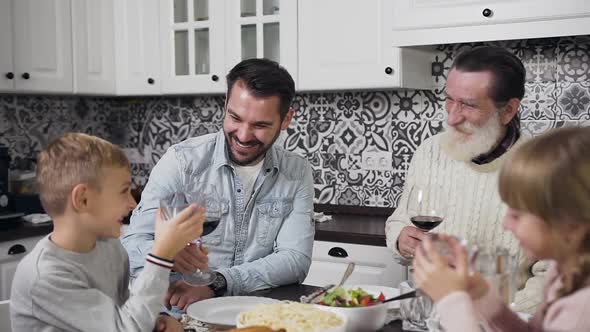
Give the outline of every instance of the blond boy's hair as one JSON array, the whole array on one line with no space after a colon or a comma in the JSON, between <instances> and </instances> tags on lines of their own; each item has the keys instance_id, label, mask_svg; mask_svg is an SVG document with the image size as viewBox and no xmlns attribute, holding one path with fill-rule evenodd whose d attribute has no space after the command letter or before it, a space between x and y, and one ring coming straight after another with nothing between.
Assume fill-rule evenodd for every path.
<instances>
[{"instance_id":1,"label":"blond boy's hair","mask_svg":"<svg viewBox=\"0 0 590 332\"><path fill-rule=\"evenodd\" d=\"M67 133L53 141L39 154L37 164L37 185L43 207L48 214L53 217L63 215L69 196L76 185L84 183L100 191L100 179L103 169L109 167L124 167L129 168L129 162L123 151L115 145L107 141L97 137L81 133Z\"/></svg>"}]
</instances>

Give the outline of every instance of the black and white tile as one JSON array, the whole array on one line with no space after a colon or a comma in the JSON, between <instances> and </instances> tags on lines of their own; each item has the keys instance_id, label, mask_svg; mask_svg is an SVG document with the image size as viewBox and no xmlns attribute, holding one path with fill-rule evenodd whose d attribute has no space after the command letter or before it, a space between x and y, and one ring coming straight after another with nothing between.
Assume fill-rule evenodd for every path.
<instances>
[{"instance_id":1,"label":"black and white tile","mask_svg":"<svg viewBox=\"0 0 590 332\"><path fill-rule=\"evenodd\" d=\"M282 143L285 148L306 157L312 165L315 185L315 202L331 204L395 207L400 196L408 166L414 152L423 140L441 131L446 117L444 109L444 88L448 72L454 58L461 51L484 43L438 45L432 60L432 90L351 91L299 94L294 101L295 115ZM15 169L29 169L33 167L36 155L50 140L67 131L80 131L100 136L124 147L138 149L148 162L144 164L132 164L135 185L145 185L151 169L169 146L187 138L217 131L222 127L224 102L224 96L115 98L89 98L53 96L20 96L0 95L0 143L9 146L13 159L11 167ZM566 126L590 126L590 36L490 42L486 43L507 48L522 59L527 70L526 95L522 102L521 115L523 132L534 136L551 129ZM386 152L392 155L392 169L385 171L363 169L362 152Z\"/></svg>"}]
</instances>

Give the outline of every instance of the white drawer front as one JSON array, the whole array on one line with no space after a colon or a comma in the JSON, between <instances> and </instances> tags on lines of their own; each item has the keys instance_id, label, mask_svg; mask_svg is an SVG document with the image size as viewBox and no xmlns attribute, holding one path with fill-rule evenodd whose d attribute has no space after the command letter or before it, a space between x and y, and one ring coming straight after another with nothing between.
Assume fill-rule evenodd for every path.
<instances>
[{"instance_id":1,"label":"white drawer front","mask_svg":"<svg viewBox=\"0 0 590 332\"><path fill-rule=\"evenodd\" d=\"M37 237L32 237L15 240L0 242L0 259L11 257L8 254L9 249L13 246L19 244L25 247L26 253L30 252L34 247L38 241L45 236L35 236Z\"/></svg>"},{"instance_id":2,"label":"white drawer front","mask_svg":"<svg viewBox=\"0 0 590 332\"><path fill-rule=\"evenodd\" d=\"M312 262L309 273L303 283L307 285L322 286L333 283L337 284L345 271L348 263L353 262L356 264L355 270L345 284L367 284L397 287L402 280L404 267L395 262L393 255L387 247L372 246L319 241L315 241L313 251ZM333 252L346 252L347 257L334 257L329 254L331 248Z\"/></svg>"},{"instance_id":3,"label":"white drawer front","mask_svg":"<svg viewBox=\"0 0 590 332\"><path fill-rule=\"evenodd\" d=\"M10 241L0 242L0 301L10 299L10 291L12 282L16 268L21 259L31 251L39 240L43 238L43 236L36 237L33 237ZM19 244L23 246L25 250L24 252L16 254L8 254L9 250L14 246Z\"/></svg>"}]
</instances>

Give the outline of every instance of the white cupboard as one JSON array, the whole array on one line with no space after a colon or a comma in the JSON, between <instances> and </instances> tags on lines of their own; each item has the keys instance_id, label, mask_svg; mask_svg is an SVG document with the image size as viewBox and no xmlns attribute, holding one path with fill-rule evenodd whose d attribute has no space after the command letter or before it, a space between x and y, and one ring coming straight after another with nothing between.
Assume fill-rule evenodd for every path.
<instances>
[{"instance_id":1,"label":"white cupboard","mask_svg":"<svg viewBox=\"0 0 590 332\"><path fill-rule=\"evenodd\" d=\"M516 0L512 1L498 0L489 1L471 0L460 1L452 0L395 0L392 15L395 45L417 45L495 40L538 38L571 35L581 35L590 33L590 2L586 0L565 0L561 1L545 0Z\"/></svg>"},{"instance_id":2,"label":"white cupboard","mask_svg":"<svg viewBox=\"0 0 590 332\"><path fill-rule=\"evenodd\" d=\"M354 284L377 285L393 287L397 287L404 277L405 269L394 260L393 253L387 247L373 246L355 244L320 241L314 241L311 267L303 284L317 286L324 286L330 284L337 284L340 280L350 262L354 262L356 266L353 272L345 284L354 285Z\"/></svg>"},{"instance_id":3,"label":"white cupboard","mask_svg":"<svg viewBox=\"0 0 590 332\"><path fill-rule=\"evenodd\" d=\"M288 70L297 84L297 1L291 0L246 0L240 1L226 0L226 33L225 66L227 72L242 60L253 58L267 58L278 62Z\"/></svg>"},{"instance_id":4,"label":"white cupboard","mask_svg":"<svg viewBox=\"0 0 590 332\"><path fill-rule=\"evenodd\" d=\"M75 82L74 92L81 94L138 95L152 95L161 93L160 83L160 60L158 31L159 7L159 0L77 0L72 3L73 43Z\"/></svg>"},{"instance_id":5,"label":"white cupboard","mask_svg":"<svg viewBox=\"0 0 590 332\"><path fill-rule=\"evenodd\" d=\"M15 73L13 58L13 41L12 18L13 18L12 11L12 0L0 0L0 45L3 45L0 48L0 91L14 91Z\"/></svg>"},{"instance_id":6,"label":"white cupboard","mask_svg":"<svg viewBox=\"0 0 590 332\"><path fill-rule=\"evenodd\" d=\"M299 19L298 30L299 47L298 51L299 73L299 90L308 90L391 88L401 87L410 88L430 88L430 68L432 60L432 52L424 49L403 49L392 46L392 14L394 1L384 0L369 0L361 2L354 0L298 0L298 15Z\"/></svg>"},{"instance_id":7,"label":"white cupboard","mask_svg":"<svg viewBox=\"0 0 590 332\"><path fill-rule=\"evenodd\" d=\"M225 1L219 0L161 0L160 5L160 29L162 90L164 94L199 93L221 93L225 91L225 63L224 59L225 17Z\"/></svg>"},{"instance_id":8,"label":"white cupboard","mask_svg":"<svg viewBox=\"0 0 590 332\"><path fill-rule=\"evenodd\" d=\"M160 23L162 91L167 94L200 93L222 93L226 91L225 75L240 61L251 58L267 58L277 61L286 68L297 83L297 1L291 0L173 0L160 1Z\"/></svg>"},{"instance_id":9,"label":"white cupboard","mask_svg":"<svg viewBox=\"0 0 590 332\"><path fill-rule=\"evenodd\" d=\"M0 52L0 64L2 72L0 91L13 92L71 93L73 88L72 67L71 11L70 0L0 0L0 42L2 46Z\"/></svg>"}]
</instances>

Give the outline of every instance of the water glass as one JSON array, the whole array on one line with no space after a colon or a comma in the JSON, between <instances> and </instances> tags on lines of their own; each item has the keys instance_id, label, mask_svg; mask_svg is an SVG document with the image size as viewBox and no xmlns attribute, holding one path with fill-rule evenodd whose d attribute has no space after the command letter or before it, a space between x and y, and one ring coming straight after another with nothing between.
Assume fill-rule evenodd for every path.
<instances>
[{"instance_id":1,"label":"water glass","mask_svg":"<svg viewBox=\"0 0 590 332\"><path fill-rule=\"evenodd\" d=\"M495 247L493 248L485 248L480 250L475 261L475 270L479 272L490 285L491 289L495 290L499 294L501 299L509 306L514 306L514 299L516 291L516 279L518 260L517 255L511 255L508 249L501 247Z\"/></svg>"},{"instance_id":2,"label":"water glass","mask_svg":"<svg viewBox=\"0 0 590 332\"><path fill-rule=\"evenodd\" d=\"M402 300L400 304L400 313L403 320L403 330L408 331L428 331L428 320L433 310L433 301L426 295L418 290L418 294L416 297ZM413 282L409 280L401 282L400 287L400 293L404 294L415 289Z\"/></svg>"}]
</instances>

